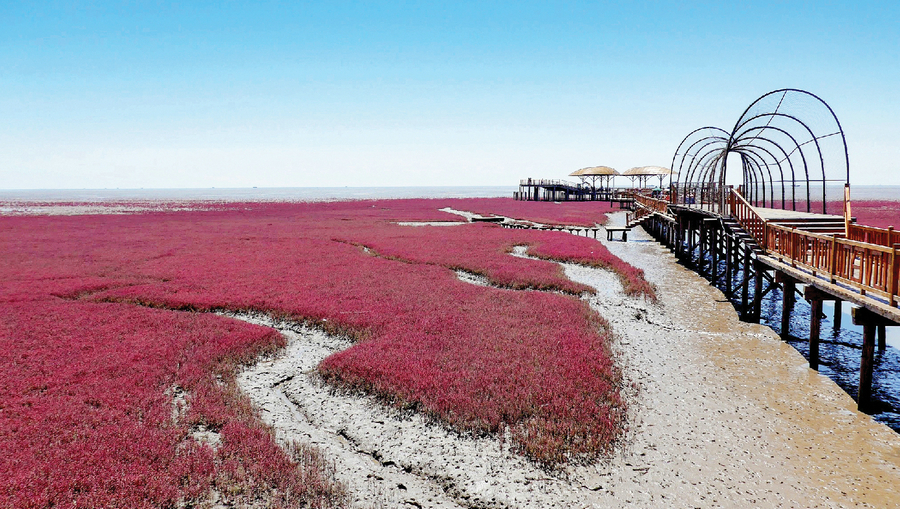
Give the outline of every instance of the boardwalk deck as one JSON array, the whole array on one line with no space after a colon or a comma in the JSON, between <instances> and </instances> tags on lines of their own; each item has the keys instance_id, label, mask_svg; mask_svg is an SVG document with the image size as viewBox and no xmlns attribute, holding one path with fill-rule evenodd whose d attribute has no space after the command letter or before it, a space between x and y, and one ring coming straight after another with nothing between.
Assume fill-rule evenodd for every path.
<instances>
[{"instance_id":1,"label":"boardwalk deck","mask_svg":"<svg viewBox=\"0 0 900 509\"><path fill-rule=\"evenodd\" d=\"M751 207L763 219L770 222L800 222L812 224L820 222L838 222L843 224L844 220L843 216L821 214L797 211L760 207Z\"/></svg>"}]
</instances>

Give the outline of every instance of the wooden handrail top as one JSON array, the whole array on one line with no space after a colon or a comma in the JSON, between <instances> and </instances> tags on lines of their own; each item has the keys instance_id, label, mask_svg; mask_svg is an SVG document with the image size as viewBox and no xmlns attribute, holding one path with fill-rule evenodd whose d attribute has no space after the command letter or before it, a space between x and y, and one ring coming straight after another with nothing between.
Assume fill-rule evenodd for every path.
<instances>
[{"instance_id":1,"label":"wooden handrail top","mask_svg":"<svg viewBox=\"0 0 900 509\"><path fill-rule=\"evenodd\" d=\"M800 229L770 223L767 226L769 230L781 231L788 233L795 234L800 236L813 238L826 241L836 241L840 245L850 246L859 248L888 253L892 252L894 248L890 247L847 239L839 235L823 234L811 232Z\"/></svg>"}]
</instances>

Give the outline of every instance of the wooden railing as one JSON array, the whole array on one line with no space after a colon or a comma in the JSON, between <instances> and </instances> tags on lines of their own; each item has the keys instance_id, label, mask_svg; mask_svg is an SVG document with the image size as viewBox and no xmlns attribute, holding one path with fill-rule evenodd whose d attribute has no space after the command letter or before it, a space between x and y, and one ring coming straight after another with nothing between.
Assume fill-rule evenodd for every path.
<instances>
[{"instance_id":1,"label":"wooden railing","mask_svg":"<svg viewBox=\"0 0 900 509\"><path fill-rule=\"evenodd\" d=\"M847 239L855 241L889 247L894 245L900 243L900 231L895 231L892 226L886 229L854 224L850 224Z\"/></svg>"},{"instance_id":2,"label":"wooden railing","mask_svg":"<svg viewBox=\"0 0 900 509\"><path fill-rule=\"evenodd\" d=\"M635 201L639 204L653 212L667 214L669 201L655 198L641 194L635 192L634 197Z\"/></svg>"},{"instance_id":3,"label":"wooden railing","mask_svg":"<svg viewBox=\"0 0 900 509\"><path fill-rule=\"evenodd\" d=\"M766 250L768 254L794 266L801 266L815 273L827 274L831 282L841 282L859 288L863 294L867 292L887 298L891 306L897 305L900 300L897 289L900 282L900 242L889 247L842 238L841 236L817 234L775 224L767 224L766 229Z\"/></svg>"},{"instance_id":4,"label":"wooden railing","mask_svg":"<svg viewBox=\"0 0 900 509\"><path fill-rule=\"evenodd\" d=\"M633 211L631 211L626 214L626 224L630 224L636 221L653 213L655 211L646 207L638 207Z\"/></svg>"},{"instance_id":5,"label":"wooden railing","mask_svg":"<svg viewBox=\"0 0 900 509\"><path fill-rule=\"evenodd\" d=\"M578 189L585 189L590 190L590 186L584 186L578 183L563 180L545 179L522 179L520 182L520 186L533 186L556 187L564 187Z\"/></svg>"},{"instance_id":6,"label":"wooden railing","mask_svg":"<svg viewBox=\"0 0 900 509\"><path fill-rule=\"evenodd\" d=\"M728 211L755 240L761 247L766 248L766 222L742 196L735 189L729 189L727 200Z\"/></svg>"}]
</instances>

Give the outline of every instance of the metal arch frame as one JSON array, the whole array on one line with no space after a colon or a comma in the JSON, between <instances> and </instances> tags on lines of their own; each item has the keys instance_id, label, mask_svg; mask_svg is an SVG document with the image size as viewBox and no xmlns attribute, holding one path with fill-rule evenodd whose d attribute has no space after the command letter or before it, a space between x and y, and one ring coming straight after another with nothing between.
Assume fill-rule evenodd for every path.
<instances>
[{"instance_id":1,"label":"metal arch frame","mask_svg":"<svg viewBox=\"0 0 900 509\"><path fill-rule=\"evenodd\" d=\"M720 147L709 147L717 143L711 141L700 148L704 151L698 151L689 164L687 170L687 175L690 181L694 181L694 176L699 170L697 181L702 181L706 179L707 173L711 167L715 166L714 161L709 161L710 156L717 161L718 154L722 151Z\"/></svg>"},{"instance_id":2,"label":"metal arch frame","mask_svg":"<svg viewBox=\"0 0 900 509\"><path fill-rule=\"evenodd\" d=\"M706 147L719 143L719 144L726 145L730 133L720 128L713 126L705 126L694 130L690 133L682 140L673 156L671 167L677 174L676 183L676 189L680 188L683 182L688 182L692 180L681 179L686 173L690 176L692 176L701 163L708 155L721 151L721 147L709 150L700 155ZM708 129L712 134L698 138L689 145L681 155L681 160L676 169L676 161L682 148L695 134ZM686 196L681 194L676 196L676 203L679 198L683 204ZM695 153L691 154L691 150L699 144L702 144ZM690 156L690 161L685 169L685 160ZM722 136L713 136L712 133L720 132Z\"/></svg>"},{"instance_id":3,"label":"metal arch frame","mask_svg":"<svg viewBox=\"0 0 900 509\"><path fill-rule=\"evenodd\" d=\"M757 119L768 117L773 118L780 117L787 118L794 121L805 128L810 135L810 139L799 144L791 134L789 136L795 144L795 148L789 153L792 154L799 150L806 166L807 189L810 181L816 182L821 181L823 184L823 208L824 210L825 194L824 184L827 180L825 172L825 163L821 148L818 142L819 139L808 125L792 115L787 115L779 113L767 113L751 117L739 126L743 127L750 122ZM802 147L811 143L815 143L817 153L819 157L820 166L819 166L822 176L821 180L811 180L809 176L809 170ZM763 126L756 126L750 130L758 129L761 133L769 129L776 129L769 124ZM761 137L758 133L753 139L758 139ZM778 131L787 132L782 129L777 129ZM831 133L825 136L830 136L835 133ZM807 196L807 202L809 202L809 196Z\"/></svg>"},{"instance_id":4,"label":"metal arch frame","mask_svg":"<svg viewBox=\"0 0 900 509\"><path fill-rule=\"evenodd\" d=\"M725 135L724 137L706 136L698 139L687 148L682 156L682 162L679 166L679 174L685 158L690 155L690 150L699 143L708 140L718 140L723 143L727 143L727 138L731 134L723 130L723 129L711 126L706 126L695 130L688 134L682 141L673 157L672 168L675 169L675 161L681 148L687 140L696 133L705 130L719 131ZM692 158L697 157L694 154Z\"/></svg>"},{"instance_id":5,"label":"metal arch frame","mask_svg":"<svg viewBox=\"0 0 900 509\"><path fill-rule=\"evenodd\" d=\"M702 153L698 153L692 161L689 167L688 175L690 179L689 182L696 182L708 185L707 182L712 180L715 168L718 164L719 158L722 152L720 148L711 148ZM701 205L703 200L701 195ZM696 174L696 178L693 176Z\"/></svg>"},{"instance_id":6,"label":"metal arch frame","mask_svg":"<svg viewBox=\"0 0 900 509\"><path fill-rule=\"evenodd\" d=\"M784 207L785 197L784 187L783 170L780 163L774 155L764 148L754 145L749 145L746 147L734 148L733 151L741 154L741 156L756 164L757 172L761 177L760 184L754 184L752 188L755 193L757 186L761 185L762 189L762 201L764 207L767 195L769 198L769 207L773 208L775 201L775 183L780 182L782 193L782 208ZM778 169L782 177L781 181L777 181L773 178L771 168L773 163ZM767 161L765 157L757 152L757 150L763 151L771 157L772 162ZM766 180L761 168L765 168L768 178ZM770 182L769 191L767 194L765 183ZM760 200L754 196L755 202Z\"/></svg>"},{"instance_id":7,"label":"metal arch frame","mask_svg":"<svg viewBox=\"0 0 900 509\"><path fill-rule=\"evenodd\" d=\"M728 153L740 154L742 179L749 201L775 207L777 183L781 189L781 208L797 210L797 194L795 190L801 176L805 180L806 212L811 210L811 183L822 183L822 213L826 210L826 183L836 181L829 178L826 165L826 155L820 140L839 135L843 151L843 178L845 184L849 184L849 156L845 136L839 120L831 107L815 94L795 88L782 88L762 95L750 104L739 117L730 133L716 126L706 126L691 131L681 142L674 153L671 168L677 172L675 202L686 203L688 188L699 185L701 194L718 185L722 200L726 177ZM809 123L785 108L785 101L795 94L813 100L816 106L827 109L826 122L832 121L837 130L818 136ZM777 104L752 111L768 98L777 98ZM789 204L785 185L789 182L791 187ZM815 150L816 157L809 153L810 149ZM787 122L775 122L780 118Z\"/></svg>"},{"instance_id":8,"label":"metal arch frame","mask_svg":"<svg viewBox=\"0 0 900 509\"><path fill-rule=\"evenodd\" d=\"M782 166L782 161L787 161L790 169L792 188L791 196L792 200L792 208L796 209L796 196L793 190L793 186L796 182L796 175L793 163L790 158L794 151L788 153L780 144L769 138L757 135L752 139L763 141L769 143L778 149L785 157L780 159L763 146L751 144L743 145L737 145L738 148L754 149L766 152L778 167L781 177L780 181L772 180L772 193L774 193L774 183L779 181L781 185L782 195L781 200L783 209L785 206L785 195L784 182L786 182L784 169ZM803 164L805 176L808 184L809 178L809 174L805 156L801 149L800 154ZM786 131L772 127L759 127L752 129L773 129L783 133L793 141L795 139ZM807 203L808 201L809 187L807 183ZM770 202L774 203L774 194Z\"/></svg>"},{"instance_id":9,"label":"metal arch frame","mask_svg":"<svg viewBox=\"0 0 900 509\"><path fill-rule=\"evenodd\" d=\"M770 203L774 204L775 198L775 182L781 182L781 199L782 207L784 207L786 199L785 192L785 171L782 165L783 160L779 160L777 156L763 146L752 145L740 146L740 145L732 150L739 153L745 153L759 159L759 162L768 169L773 165L777 167L781 180L779 181L772 179L770 189ZM792 181L794 176L793 167L788 160L790 166L790 170ZM784 152L779 145L773 143L773 145ZM769 171L770 176L772 171ZM764 154L758 153L763 152Z\"/></svg>"},{"instance_id":10,"label":"metal arch frame","mask_svg":"<svg viewBox=\"0 0 900 509\"><path fill-rule=\"evenodd\" d=\"M791 157L794 152L799 152L803 164L804 174L807 184L807 211L809 211L809 172L808 165L806 161L806 157L802 149L798 150L800 145L793 136L787 131L777 127L767 126L759 126L746 131L745 134L753 130L758 130L762 131L771 129L782 133L793 141L796 148L789 153L779 144L767 137L755 136L754 139L758 139L766 141L777 147L786 157L779 162L779 167L781 161L787 160L791 168L792 180L792 185L796 183L796 178ZM796 197L792 190L792 208L796 211ZM784 208L784 203L781 207Z\"/></svg>"},{"instance_id":11,"label":"metal arch frame","mask_svg":"<svg viewBox=\"0 0 900 509\"><path fill-rule=\"evenodd\" d=\"M779 105L773 113L777 113L781 105L789 92L794 92L811 97L827 109L837 128L836 132L820 136L816 136L810 131L815 140L832 136L836 134L841 134L841 141L844 151L845 183L849 183L849 155L845 136L840 122L830 105L818 96L810 92L804 90L793 88L784 88L772 91L761 96L747 107L736 124L733 132L736 130L741 118L743 118L752 107L767 97L775 94L782 93L782 97L779 101Z\"/></svg>"}]
</instances>

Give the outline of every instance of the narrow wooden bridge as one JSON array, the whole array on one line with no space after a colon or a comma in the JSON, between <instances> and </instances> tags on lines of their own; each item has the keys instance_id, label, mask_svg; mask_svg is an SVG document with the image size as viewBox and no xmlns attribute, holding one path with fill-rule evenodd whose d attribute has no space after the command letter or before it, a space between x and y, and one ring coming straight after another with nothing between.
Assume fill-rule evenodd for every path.
<instances>
[{"instance_id":1,"label":"narrow wooden bridge","mask_svg":"<svg viewBox=\"0 0 900 509\"><path fill-rule=\"evenodd\" d=\"M553 179L528 179L520 179L519 190L513 193L513 199L527 201L606 201L619 203L620 208L628 206L633 202L632 190L625 188L595 188L585 184Z\"/></svg>"},{"instance_id":2,"label":"narrow wooden bridge","mask_svg":"<svg viewBox=\"0 0 900 509\"><path fill-rule=\"evenodd\" d=\"M863 327L864 335L857 402L861 410L869 409L876 335L878 349L885 349L885 327L900 325L900 231L857 225L847 217L752 206L736 189L726 187L721 200L699 203L678 204L644 195L635 195L635 210L629 214L628 226L641 225L659 241L672 249L678 257L722 289L729 298L739 300L742 319L759 322L763 297L776 287L782 288L782 334L787 330L798 284L805 285L803 296L810 302L812 309L809 344L809 360L811 368L818 369L819 337L823 301L835 301L835 326L840 327L841 303L846 301L856 306L852 311L854 323Z\"/></svg>"}]
</instances>

